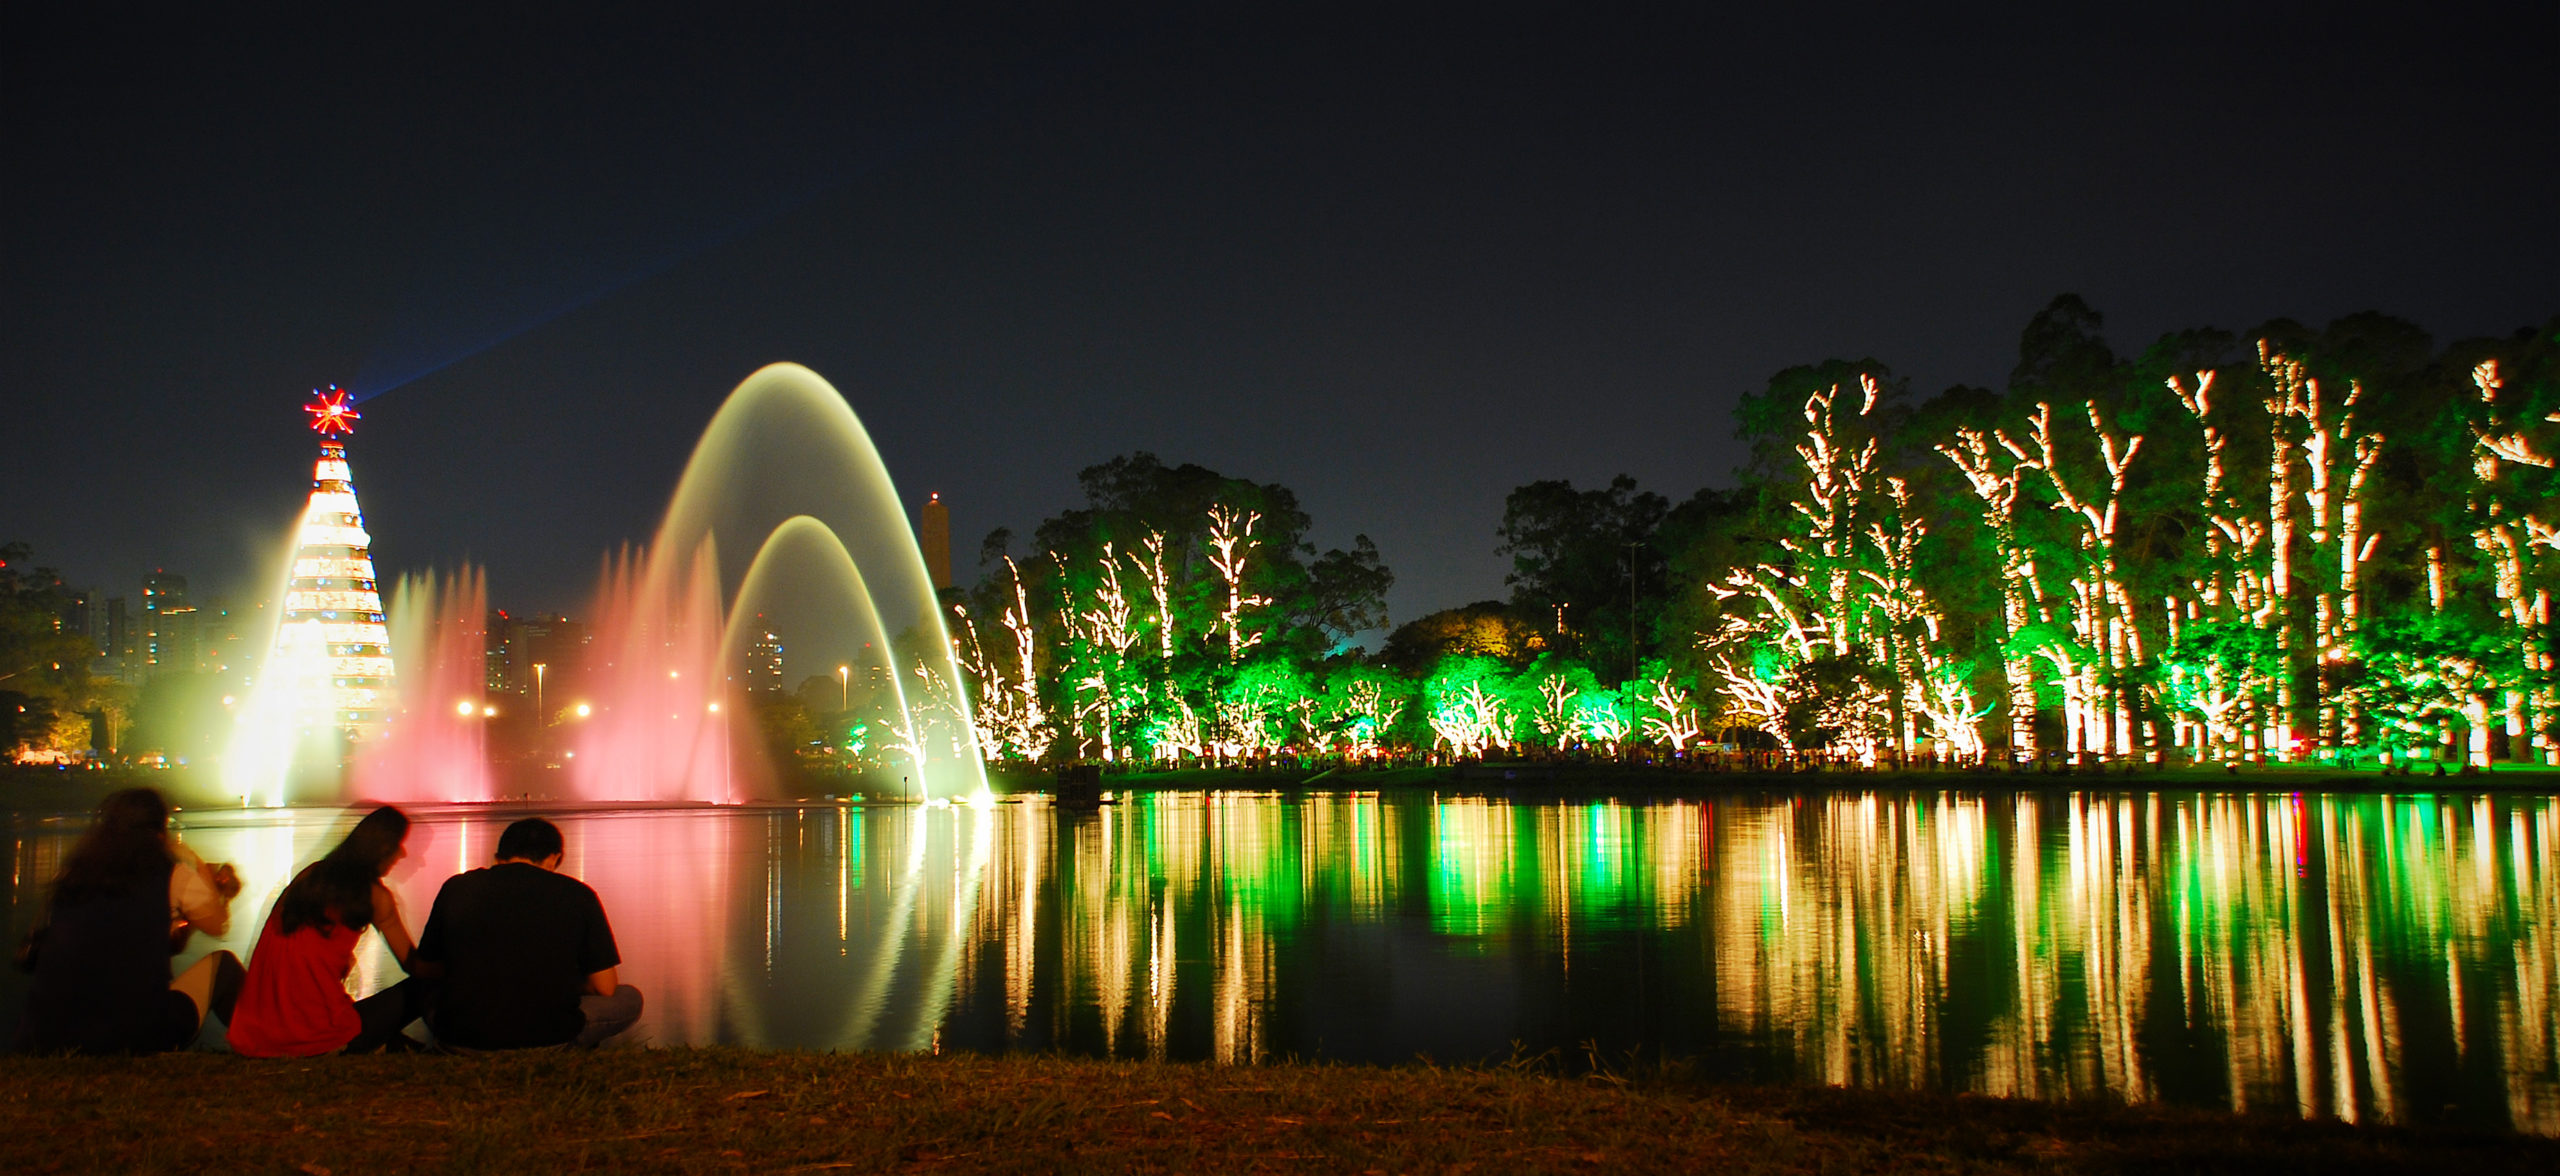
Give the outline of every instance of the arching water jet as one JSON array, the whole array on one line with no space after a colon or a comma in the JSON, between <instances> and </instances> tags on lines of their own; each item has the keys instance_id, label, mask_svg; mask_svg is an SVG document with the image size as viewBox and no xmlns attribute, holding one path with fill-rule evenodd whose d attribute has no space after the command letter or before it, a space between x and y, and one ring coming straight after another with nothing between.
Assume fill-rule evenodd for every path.
<instances>
[{"instance_id":1,"label":"arching water jet","mask_svg":"<svg viewBox=\"0 0 2560 1176\"><path fill-rule=\"evenodd\" d=\"M483 572L467 565L455 573L403 575L393 593L387 610L393 658L404 669L393 690L397 701L381 738L358 747L351 794L385 802L475 802L493 799L486 734L502 703L487 696L486 651L487 588Z\"/></svg>"},{"instance_id":2,"label":"arching water jet","mask_svg":"<svg viewBox=\"0 0 2560 1176\"><path fill-rule=\"evenodd\" d=\"M917 751L916 793L927 796L973 795L986 787L951 643L918 542L879 453L852 408L834 388L805 367L785 363L760 369L732 391L698 440L646 555L621 560L609 574L598 612L599 709L577 744L570 776L581 799L746 799L766 787L753 737L733 740L721 709L731 671L735 617L754 615L746 599L771 551L833 548L861 606L836 613L840 646L869 634L888 654L905 733ZM905 680L911 672L937 689L936 704L949 706L964 737L949 757L930 755ZM747 567L724 566L722 553L746 552L741 536L763 537ZM722 587L739 584L734 607Z\"/></svg>"},{"instance_id":3,"label":"arching water jet","mask_svg":"<svg viewBox=\"0 0 2560 1176\"><path fill-rule=\"evenodd\" d=\"M874 682L886 685L886 700L865 698L881 711L909 765L912 780L922 783L930 757L898 666L899 659L862 573L838 535L824 523L808 515L796 515L777 526L760 547L743 578L722 639L721 664L737 664L755 635L756 622L783 592L779 582L789 564L813 564L836 598L823 602L848 623L852 636L862 639L859 649L874 650L875 657L847 656L865 661L863 678L866 694L878 692ZM851 698L849 674L844 698Z\"/></svg>"},{"instance_id":4,"label":"arching water jet","mask_svg":"<svg viewBox=\"0 0 2560 1176\"><path fill-rule=\"evenodd\" d=\"M571 737L566 769L574 798L583 800L700 801L734 803L753 794L759 777L751 739L745 740L743 763L739 743L730 738L731 695L720 669L721 610L715 551L707 537L678 559L663 552L625 553L609 562L597 609L596 643L588 652L587 675L595 701Z\"/></svg>"}]
</instances>

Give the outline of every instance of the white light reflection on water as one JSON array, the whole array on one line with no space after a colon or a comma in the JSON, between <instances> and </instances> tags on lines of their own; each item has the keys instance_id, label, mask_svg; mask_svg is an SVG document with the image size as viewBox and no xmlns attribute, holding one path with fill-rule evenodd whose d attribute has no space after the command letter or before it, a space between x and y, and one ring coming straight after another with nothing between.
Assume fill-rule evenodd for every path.
<instances>
[{"instance_id":1,"label":"white light reflection on water","mask_svg":"<svg viewBox=\"0 0 2560 1176\"><path fill-rule=\"evenodd\" d=\"M1026 1049L1247 1063L1289 1055L1375 1060L1504 1056L1514 1040L1576 1056L1583 1041L1692 1057L1719 1076L2059 1097L2096 1094L2386 1121L2505 1123L2560 1134L2558 801L2539 797L1815 793L1623 804L1418 795L1145 795L1083 814L1044 805L780 808L562 813L569 865L603 894L625 954L624 977L648 993L647 1042L876 1049ZM186 813L186 838L210 859L237 861L249 887L223 945L245 954L280 884L348 825L346 813ZM485 860L506 813L422 812L410 870L395 879L414 926L447 874ZM78 823L9 818L11 934L21 933ZM367 991L398 976L386 953L369 945L354 984ZM22 979L0 979L0 1011L13 1017Z\"/></svg>"}]
</instances>

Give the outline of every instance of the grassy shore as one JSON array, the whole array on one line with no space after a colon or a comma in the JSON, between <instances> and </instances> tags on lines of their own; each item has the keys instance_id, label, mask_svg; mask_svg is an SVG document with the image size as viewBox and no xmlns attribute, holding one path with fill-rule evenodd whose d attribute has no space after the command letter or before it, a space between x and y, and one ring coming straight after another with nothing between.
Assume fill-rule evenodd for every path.
<instances>
[{"instance_id":1,"label":"grassy shore","mask_svg":"<svg viewBox=\"0 0 2560 1176\"><path fill-rule=\"evenodd\" d=\"M1249 1068L978 1056L820 1055L712 1049L549 1053L494 1057L384 1056L264 1063L202 1053L130 1060L0 1058L0 1169L12 1172L475 1172L1162 1171L1421 1172L1651 1171L2196 1172L2457 1170L2469 1175L2560 1170L2560 1141L2502 1135L2368 1127L2179 1109L1697 1084L1675 1075L1562 1077L1533 1068L1448 1069L1283 1065Z\"/></svg>"}]
</instances>

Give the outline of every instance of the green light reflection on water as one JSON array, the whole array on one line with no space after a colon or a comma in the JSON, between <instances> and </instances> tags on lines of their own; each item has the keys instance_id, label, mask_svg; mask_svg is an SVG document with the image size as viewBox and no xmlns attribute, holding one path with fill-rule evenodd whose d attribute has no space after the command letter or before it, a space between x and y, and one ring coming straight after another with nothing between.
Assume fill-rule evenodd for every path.
<instances>
[{"instance_id":1,"label":"green light reflection on water","mask_svg":"<svg viewBox=\"0 0 2560 1176\"><path fill-rule=\"evenodd\" d=\"M1869 794L1835 791L1632 804L1454 796L1137 794L1096 814L1007 805L991 813L849 805L789 814L564 815L578 861L612 910L630 974L651 993L652 1039L841 1048L947 1045L1249 1061L1291 1052L1397 1060L1506 1053L1511 1040L1572 1051L1585 1039L1695 1056L1733 1076L2054 1097L2100 1095L2358 1118L2506 1123L2560 1133L2560 886L2552 875L2560 802L2547 797L2097 793ZM258 896L317 848L318 818L244 818L187 832L208 856L238 860ZM63 826L14 821L14 878L47 877L69 837ZM486 855L484 820L426 854L444 874ZM404 905L424 911L441 872L406 882ZM35 886L9 893L12 929L27 925ZM222 946L245 951L258 919L249 915Z\"/></svg>"}]
</instances>

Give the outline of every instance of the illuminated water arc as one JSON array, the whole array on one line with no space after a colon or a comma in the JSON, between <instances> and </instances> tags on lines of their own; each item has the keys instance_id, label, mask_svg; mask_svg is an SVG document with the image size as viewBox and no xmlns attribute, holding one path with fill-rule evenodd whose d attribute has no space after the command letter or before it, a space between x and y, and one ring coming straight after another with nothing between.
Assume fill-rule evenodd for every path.
<instances>
[{"instance_id":1,"label":"illuminated water arc","mask_svg":"<svg viewBox=\"0 0 2560 1176\"><path fill-rule=\"evenodd\" d=\"M720 653L723 664L736 664L752 635L746 622L759 615L776 568L782 561L803 553L818 560L851 597L850 615L868 625L866 634L887 657L888 679L904 731L908 736L915 781L920 789L927 787L926 752L908 701L891 642L861 570L835 531L814 517L803 514L787 519L769 534L750 563L726 622Z\"/></svg>"},{"instance_id":2,"label":"illuminated water arc","mask_svg":"<svg viewBox=\"0 0 2560 1176\"><path fill-rule=\"evenodd\" d=\"M992 808L975 804L968 809L974 814L970 853L966 875L957 885L949 930L943 942L941 955L929 975L937 979L952 978L929 987L927 1006L919 1010L915 1031L905 1048L918 1052L930 1047L932 1034L940 1027L956 995L960 960L966 941L974 931L977 906L993 849ZM958 831L960 808L952 808L954 832Z\"/></svg>"},{"instance_id":3,"label":"illuminated water arc","mask_svg":"<svg viewBox=\"0 0 2560 1176\"><path fill-rule=\"evenodd\" d=\"M251 632L242 634L261 654L238 710L220 765L223 795L238 797L244 806L278 807L286 803L285 790L303 733L291 685L315 671L307 658L325 655L325 641L314 651L299 643L290 650L279 640L285 596L292 583L298 536L309 520L311 507L307 501L273 557L266 600L276 602L276 608L260 610Z\"/></svg>"},{"instance_id":4,"label":"illuminated water arc","mask_svg":"<svg viewBox=\"0 0 2560 1176\"><path fill-rule=\"evenodd\" d=\"M738 800L739 795L719 672L719 646L722 626L715 546L707 537L686 552L654 550L643 556L627 552L609 563L596 608L596 640L588 656L587 679L595 710L570 736L577 745L567 771L576 797L587 800Z\"/></svg>"},{"instance_id":5,"label":"illuminated water arc","mask_svg":"<svg viewBox=\"0 0 2560 1176\"><path fill-rule=\"evenodd\" d=\"M467 564L451 574L424 573L401 576L386 611L395 663L404 669L394 683L390 702L398 721L387 725L381 738L359 747L352 766L352 794L386 802L486 802L495 794L487 748L488 721L496 715L486 696L486 575Z\"/></svg>"},{"instance_id":6,"label":"illuminated water arc","mask_svg":"<svg viewBox=\"0 0 2560 1176\"><path fill-rule=\"evenodd\" d=\"M911 826L905 868L892 897L892 912L888 933L880 939L885 950L875 952L862 996L850 1003L852 1019L842 1039L857 1042L870 1042L895 978L895 972L906 956L905 946L914 922L924 869L926 833Z\"/></svg>"},{"instance_id":7,"label":"illuminated water arc","mask_svg":"<svg viewBox=\"0 0 2560 1176\"><path fill-rule=\"evenodd\" d=\"M721 529L718 524L750 505L750 493L773 483L778 451L815 445L819 459L810 473L834 485L790 487L791 510L766 533L773 536L801 516L824 525L862 576L876 626L886 633L894 613L934 648L907 651L928 658L952 686L952 701L964 732L973 729L974 721L935 589L907 513L877 449L849 402L823 378L799 364L777 363L758 370L731 392L697 441L651 546L652 553L691 552ZM942 794L971 794L987 787L983 763L976 755L960 755L961 776L947 789L924 788Z\"/></svg>"}]
</instances>

